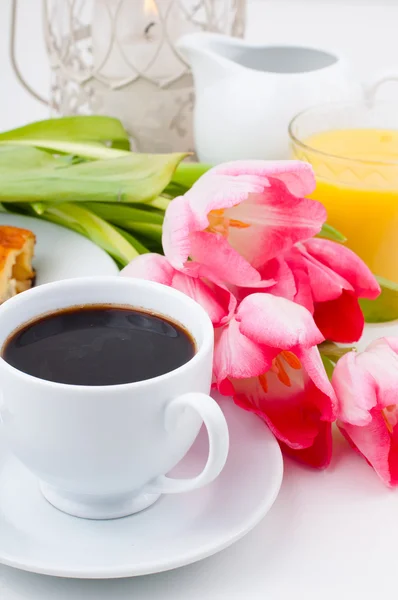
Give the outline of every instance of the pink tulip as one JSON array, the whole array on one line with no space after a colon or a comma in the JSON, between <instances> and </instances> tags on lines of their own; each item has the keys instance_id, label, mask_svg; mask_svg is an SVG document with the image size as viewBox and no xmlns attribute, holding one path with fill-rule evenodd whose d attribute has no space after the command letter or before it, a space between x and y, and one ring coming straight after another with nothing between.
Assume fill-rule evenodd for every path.
<instances>
[{"instance_id":1,"label":"pink tulip","mask_svg":"<svg viewBox=\"0 0 398 600\"><path fill-rule=\"evenodd\" d=\"M316 326L310 313L303 307L283 298L263 293L249 295L241 302L234 317L223 327L216 330L214 372L219 390L226 395L233 395L235 402L244 409L255 413L265 421L280 442L283 449L301 461L316 467L326 467L330 462L332 446L331 435L331 423L334 419L335 395L324 369L317 346L324 338Z\"/></svg>"},{"instance_id":2,"label":"pink tulip","mask_svg":"<svg viewBox=\"0 0 398 600\"><path fill-rule=\"evenodd\" d=\"M374 469L382 481L389 486L398 486L398 338L383 338L371 343L363 353L350 352L342 357L338 362L333 373L332 382L337 398L337 410L338 426L350 443L367 461Z\"/></svg>"},{"instance_id":3,"label":"pink tulip","mask_svg":"<svg viewBox=\"0 0 398 600\"><path fill-rule=\"evenodd\" d=\"M311 165L298 161L238 161L217 166L201 177L185 195L174 200L167 209L163 228L163 246L165 254L175 268L181 270L187 267L189 258L211 269L215 277L237 286L261 285L261 276L258 269L266 261L278 256L299 241L307 239L319 232L326 218L326 211L320 203L303 197L313 191L315 183Z\"/></svg>"},{"instance_id":4,"label":"pink tulip","mask_svg":"<svg viewBox=\"0 0 398 600\"><path fill-rule=\"evenodd\" d=\"M200 265L190 263L190 275L180 272L172 267L166 258L159 255L147 254L139 257L133 261L122 271L122 275L153 280L179 289L196 300L207 310L215 326L215 342L214 373L216 385L223 394L233 396L236 403L242 407L259 415L269 426L285 449L299 459L313 466L324 467L329 463L331 454L331 422L333 418L334 393L325 373L316 345L324 340L311 315L305 308L284 298L264 293L251 295L245 298L236 310L236 299L221 283L214 283L214 275L208 271L208 279L197 275L203 272Z\"/></svg>"},{"instance_id":5,"label":"pink tulip","mask_svg":"<svg viewBox=\"0 0 398 600\"><path fill-rule=\"evenodd\" d=\"M182 273L172 267L165 257L157 254L144 254L135 259L120 272L122 276L151 280L174 288L186 294L198 302L208 313L214 326L218 326L228 321L235 310L236 300L232 293L220 282L216 283L212 280L203 276L199 277L199 273L210 276L206 269L191 263L189 273Z\"/></svg>"},{"instance_id":6,"label":"pink tulip","mask_svg":"<svg viewBox=\"0 0 398 600\"><path fill-rule=\"evenodd\" d=\"M353 252L343 245L324 239L315 238L299 243L283 255L265 264L260 270L263 279L272 278L277 282L269 291L277 295L281 295L305 306L312 312L316 323L326 339L347 343L357 341L361 337L364 325L364 317L358 302L358 298L376 299L380 292L379 284L363 261Z\"/></svg>"}]
</instances>

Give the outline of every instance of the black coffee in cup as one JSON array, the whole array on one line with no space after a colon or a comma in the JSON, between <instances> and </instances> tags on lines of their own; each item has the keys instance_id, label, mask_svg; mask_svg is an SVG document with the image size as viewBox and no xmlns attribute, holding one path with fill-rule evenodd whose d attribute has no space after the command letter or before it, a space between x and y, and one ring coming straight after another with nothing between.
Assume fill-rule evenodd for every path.
<instances>
[{"instance_id":1,"label":"black coffee in cup","mask_svg":"<svg viewBox=\"0 0 398 600\"><path fill-rule=\"evenodd\" d=\"M127 306L105 305L87 305L73 307L42 316L24 325L10 335L2 348L2 358L18 370L41 379L67 384L93 386L124 384L149 379L172 371L189 361L196 352L195 343L190 334L180 325L162 316Z\"/></svg>"}]
</instances>

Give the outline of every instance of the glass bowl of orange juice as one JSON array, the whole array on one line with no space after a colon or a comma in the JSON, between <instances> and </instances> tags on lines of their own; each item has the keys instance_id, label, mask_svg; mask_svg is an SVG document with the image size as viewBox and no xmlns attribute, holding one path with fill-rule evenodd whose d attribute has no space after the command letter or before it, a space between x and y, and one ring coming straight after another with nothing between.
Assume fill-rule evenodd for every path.
<instances>
[{"instance_id":1,"label":"glass bowl of orange juice","mask_svg":"<svg viewBox=\"0 0 398 600\"><path fill-rule=\"evenodd\" d=\"M398 283L398 106L391 103L378 102L370 104L333 104L320 106L306 110L295 117L290 124L289 129L293 157L308 162L313 166L318 186L311 197L323 203L328 211L328 223L340 231L347 239L346 245L356 252L375 274Z\"/></svg>"}]
</instances>

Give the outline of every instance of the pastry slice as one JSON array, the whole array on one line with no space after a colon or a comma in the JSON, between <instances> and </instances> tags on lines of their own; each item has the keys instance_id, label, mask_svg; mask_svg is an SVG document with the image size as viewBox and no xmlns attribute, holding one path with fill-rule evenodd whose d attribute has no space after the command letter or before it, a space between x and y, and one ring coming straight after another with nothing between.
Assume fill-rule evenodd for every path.
<instances>
[{"instance_id":1,"label":"pastry slice","mask_svg":"<svg viewBox=\"0 0 398 600\"><path fill-rule=\"evenodd\" d=\"M30 288L35 274L32 265L32 261L34 252L35 236L31 231L11 226L4 225L0 227L0 304L13 296Z\"/></svg>"}]
</instances>

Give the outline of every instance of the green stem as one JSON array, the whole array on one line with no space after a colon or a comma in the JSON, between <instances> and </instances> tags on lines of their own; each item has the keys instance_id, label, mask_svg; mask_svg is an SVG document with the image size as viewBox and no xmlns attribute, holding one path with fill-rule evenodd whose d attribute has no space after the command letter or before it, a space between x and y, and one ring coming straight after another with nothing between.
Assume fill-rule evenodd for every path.
<instances>
[{"instance_id":1,"label":"green stem","mask_svg":"<svg viewBox=\"0 0 398 600\"><path fill-rule=\"evenodd\" d=\"M170 203L171 200L163 196L159 196L159 197L155 199L148 203L149 206L156 208L160 210L165 211Z\"/></svg>"},{"instance_id":2,"label":"green stem","mask_svg":"<svg viewBox=\"0 0 398 600\"><path fill-rule=\"evenodd\" d=\"M97 215L83 207L69 203L49 206L40 218L59 224L74 230L90 239L102 248L117 260L119 264L123 266L127 264L134 258L139 255L139 251L117 230L110 224L102 219Z\"/></svg>"}]
</instances>

